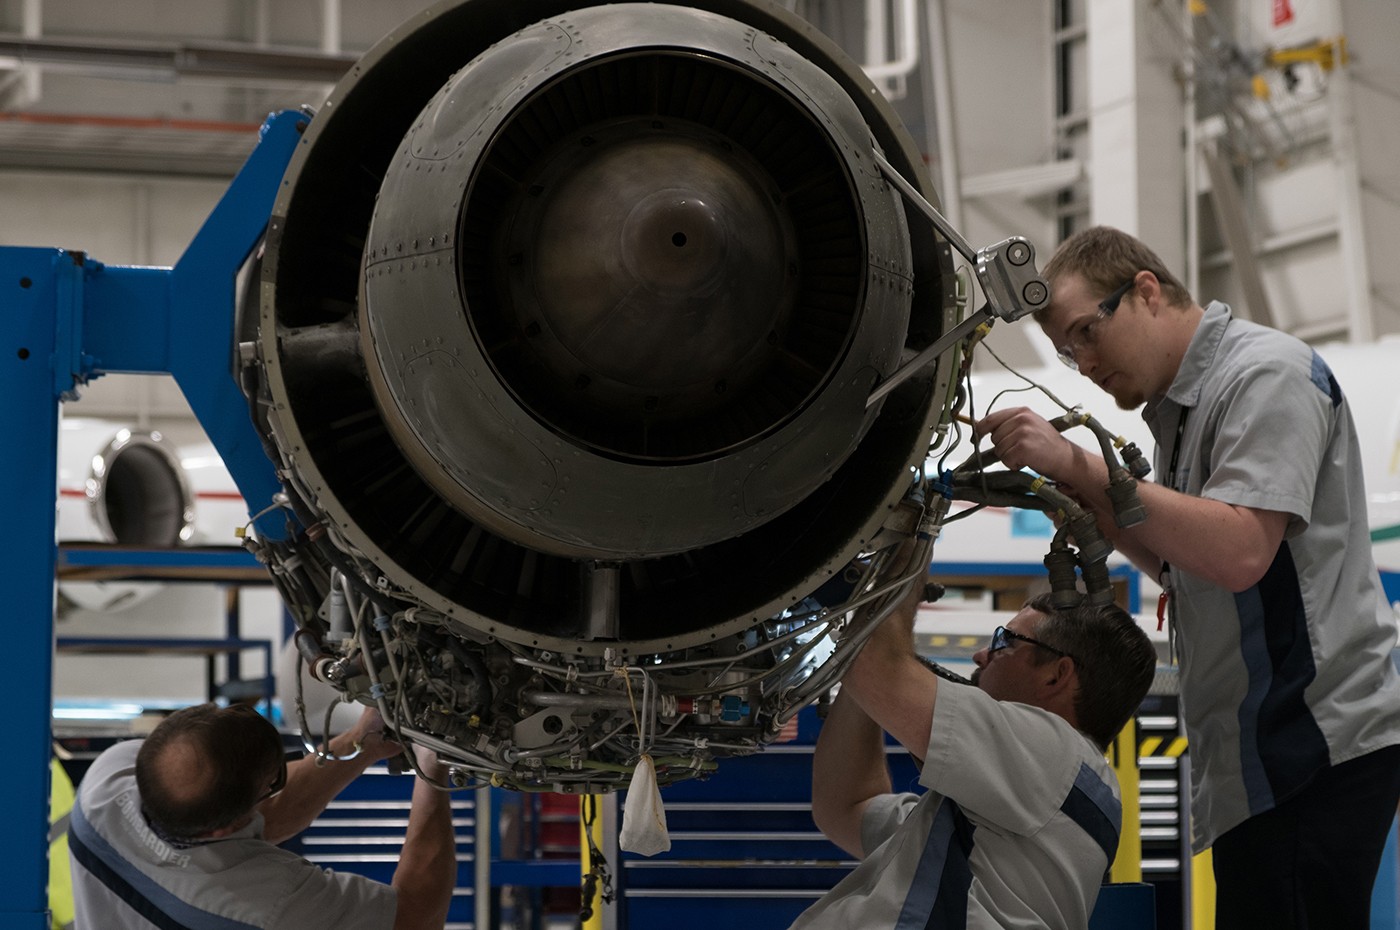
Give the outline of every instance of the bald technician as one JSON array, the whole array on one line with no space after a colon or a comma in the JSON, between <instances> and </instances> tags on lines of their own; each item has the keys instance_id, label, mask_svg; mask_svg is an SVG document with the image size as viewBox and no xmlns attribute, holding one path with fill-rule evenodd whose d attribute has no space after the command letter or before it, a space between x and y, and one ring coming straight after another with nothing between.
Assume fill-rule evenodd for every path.
<instances>
[{"instance_id":1,"label":"bald technician","mask_svg":"<svg viewBox=\"0 0 1400 930\"><path fill-rule=\"evenodd\" d=\"M389 886L358 875L329 871L275 845L301 833L341 790L373 763L400 754L403 746L385 739L378 712L366 710L352 729L330 740L332 755L354 757L318 765L313 756L287 764L278 730L250 707L206 704L180 710L161 722L147 739L123 742L104 751L82 780L70 823L70 851L78 928L97 930L167 930L181 927L296 930L319 927L413 930L443 927L456 878L455 840L451 822L449 794L417 779L402 856ZM441 775L436 759L420 751L420 767L432 778Z\"/></svg>"}]
</instances>

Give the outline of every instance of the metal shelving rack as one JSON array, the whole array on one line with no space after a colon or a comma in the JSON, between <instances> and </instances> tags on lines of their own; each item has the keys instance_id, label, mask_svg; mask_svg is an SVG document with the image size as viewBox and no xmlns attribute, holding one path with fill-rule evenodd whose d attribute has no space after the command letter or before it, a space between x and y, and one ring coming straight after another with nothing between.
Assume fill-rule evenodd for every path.
<instances>
[{"instance_id":1,"label":"metal shelving rack","mask_svg":"<svg viewBox=\"0 0 1400 930\"><path fill-rule=\"evenodd\" d=\"M238 589L246 585L269 586L267 570L248 551L235 547L143 548L87 543L61 543L58 548L54 575L58 582L149 581L172 583L206 583L224 587L227 592L223 637L150 637L110 636L56 637L55 650L61 654L133 655L154 653L200 658L205 661L206 697L210 700L226 695L227 685L240 683L242 652L260 651L263 673L247 693L258 694L270 718L273 708L275 645L270 639L245 639L240 632ZM226 656L227 682L221 685L217 677L217 657Z\"/></svg>"}]
</instances>

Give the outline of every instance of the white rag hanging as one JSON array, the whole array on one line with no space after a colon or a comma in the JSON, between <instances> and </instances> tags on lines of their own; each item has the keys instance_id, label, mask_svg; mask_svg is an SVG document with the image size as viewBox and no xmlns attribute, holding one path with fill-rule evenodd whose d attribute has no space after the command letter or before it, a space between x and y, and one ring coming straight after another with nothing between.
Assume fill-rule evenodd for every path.
<instances>
[{"instance_id":1,"label":"white rag hanging","mask_svg":"<svg viewBox=\"0 0 1400 930\"><path fill-rule=\"evenodd\" d=\"M622 850L648 856L671 849L671 843L653 761L649 755L643 754L636 767L625 801L619 843Z\"/></svg>"}]
</instances>

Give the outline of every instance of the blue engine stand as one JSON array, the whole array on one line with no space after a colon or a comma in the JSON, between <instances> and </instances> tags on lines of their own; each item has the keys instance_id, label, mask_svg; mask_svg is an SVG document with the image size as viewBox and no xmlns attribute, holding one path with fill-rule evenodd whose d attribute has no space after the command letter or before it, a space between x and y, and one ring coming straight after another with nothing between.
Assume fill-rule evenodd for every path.
<instances>
[{"instance_id":1,"label":"blue engine stand","mask_svg":"<svg viewBox=\"0 0 1400 930\"><path fill-rule=\"evenodd\" d=\"M16 620L10 642L14 663L11 689L12 750L0 779L0 837L5 837L6 880L0 884L0 926L17 930L47 930L47 860L55 594L58 404L90 379L109 373L168 373L174 377L254 514L263 510L281 489L233 375L235 280L266 228L285 169L310 118L306 114L286 110L268 118L253 152L174 268L106 266L78 252L39 248L0 248L0 388L9 447L0 462L0 477L11 521L10 570ZM263 539L285 538L284 517L273 516L254 522Z\"/></svg>"}]
</instances>

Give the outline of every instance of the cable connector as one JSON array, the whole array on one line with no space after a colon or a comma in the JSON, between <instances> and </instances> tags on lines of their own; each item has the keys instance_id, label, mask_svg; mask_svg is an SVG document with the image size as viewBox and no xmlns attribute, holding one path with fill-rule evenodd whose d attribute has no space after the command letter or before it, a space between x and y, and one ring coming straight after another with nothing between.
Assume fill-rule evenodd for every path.
<instances>
[{"instance_id":1,"label":"cable connector","mask_svg":"<svg viewBox=\"0 0 1400 930\"><path fill-rule=\"evenodd\" d=\"M1147 477L1151 471L1151 467L1143 453L1135 443L1129 442L1121 448L1121 454L1124 464L1135 479L1141 480Z\"/></svg>"},{"instance_id":2,"label":"cable connector","mask_svg":"<svg viewBox=\"0 0 1400 930\"><path fill-rule=\"evenodd\" d=\"M1104 561L1094 561L1081 564L1081 572L1084 579L1086 592L1085 602L1094 606L1104 606L1113 602L1114 598L1108 568Z\"/></svg>"},{"instance_id":3,"label":"cable connector","mask_svg":"<svg viewBox=\"0 0 1400 930\"><path fill-rule=\"evenodd\" d=\"M1109 484L1105 490L1112 506L1116 525L1120 528L1127 528L1141 523L1147 519L1147 512L1137 493L1137 483L1125 469L1114 469Z\"/></svg>"},{"instance_id":4,"label":"cable connector","mask_svg":"<svg viewBox=\"0 0 1400 930\"><path fill-rule=\"evenodd\" d=\"M1094 515L1088 512L1082 512L1077 516L1068 517L1067 523L1070 533L1078 545L1083 559L1087 561L1103 561L1113 552L1113 545L1099 532Z\"/></svg>"},{"instance_id":5,"label":"cable connector","mask_svg":"<svg viewBox=\"0 0 1400 930\"><path fill-rule=\"evenodd\" d=\"M1077 561L1074 552L1061 542L1047 553L1043 561L1049 576L1052 603L1058 608L1069 607L1078 603L1081 597L1078 590Z\"/></svg>"}]
</instances>

